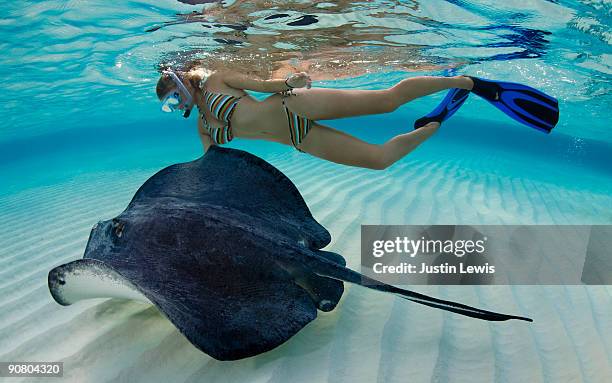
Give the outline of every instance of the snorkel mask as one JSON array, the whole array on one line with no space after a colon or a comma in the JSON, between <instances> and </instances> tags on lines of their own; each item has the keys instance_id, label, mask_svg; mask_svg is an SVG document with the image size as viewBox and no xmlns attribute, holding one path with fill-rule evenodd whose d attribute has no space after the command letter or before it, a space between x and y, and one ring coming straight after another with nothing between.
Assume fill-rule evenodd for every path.
<instances>
[{"instance_id":1,"label":"snorkel mask","mask_svg":"<svg viewBox=\"0 0 612 383\"><path fill-rule=\"evenodd\" d=\"M162 111L167 112L172 112L178 109L182 104L185 109L183 116L184 118L188 118L191 112L193 105L193 98L188 90L176 74L170 70L166 70L161 73L164 75L168 75L177 87L178 88L167 93L162 100Z\"/></svg>"}]
</instances>

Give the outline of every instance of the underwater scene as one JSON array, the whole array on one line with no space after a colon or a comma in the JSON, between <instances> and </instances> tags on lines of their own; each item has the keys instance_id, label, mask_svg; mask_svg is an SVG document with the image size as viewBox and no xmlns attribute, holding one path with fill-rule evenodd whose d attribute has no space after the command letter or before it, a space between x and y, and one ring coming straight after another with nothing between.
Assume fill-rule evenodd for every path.
<instances>
[{"instance_id":1,"label":"underwater scene","mask_svg":"<svg viewBox=\"0 0 612 383\"><path fill-rule=\"evenodd\" d=\"M464 1L460 0L307 2L291 1L138 0L134 1L25 1L5 3L0 25L1 94L5 95L0 114L0 381L40 381L40 375L4 375L12 362L62 363L62 382L612 382L612 288L607 284L389 285L371 287L360 274L362 225L612 225L612 2L603 0ZM599 272L612 275L610 262Z\"/></svg>"}]
</instances>

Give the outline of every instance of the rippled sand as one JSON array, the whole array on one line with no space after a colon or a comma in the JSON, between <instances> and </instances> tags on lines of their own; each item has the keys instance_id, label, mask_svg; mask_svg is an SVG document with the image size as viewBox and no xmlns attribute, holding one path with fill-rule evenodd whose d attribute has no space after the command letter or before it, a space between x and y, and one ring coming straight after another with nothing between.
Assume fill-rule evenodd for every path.
<instances>
[{"instance_id":1,"label":"rippled sand","mask_svg":"<svg viewBox=\"0 0 612 383\"><path fill-rule=\"evenodd\" d=\"M151 381L264 382L406 382L455 381L476 382L507 381L515 382L610 381L612 346L612 289L599 286L492 286L484 287L414 286L414 290L484 308L529 316L535 320L532 324L517 321L493 323L471 319L414 304L357 286L349 286L336 311L325 313L281 347L257 357L234 362L219 362L198 351L152 306L121 300L90 300L64 308L53 301L46 286L47 271L55 266L81 257L92 225L100 219L107 219L121 212L138 186L157 169L145 169L129 172L105 172L83 175L58 184L21 191L0 198L0 209L5 228L0 234L0 360L64 361L65 382L147 382ZM359 269L360 224L459 223L547 223L570 224L591 220L595 213L609 211L612 201L610 194L590 193L537 180L467 171L462 160L438 160L408 159L383 172L338 166L290 150L265 157L294 180L315 216L333 235L332 243L326 248L345 255L351 268Z\"/></svg>"}]
</instances>

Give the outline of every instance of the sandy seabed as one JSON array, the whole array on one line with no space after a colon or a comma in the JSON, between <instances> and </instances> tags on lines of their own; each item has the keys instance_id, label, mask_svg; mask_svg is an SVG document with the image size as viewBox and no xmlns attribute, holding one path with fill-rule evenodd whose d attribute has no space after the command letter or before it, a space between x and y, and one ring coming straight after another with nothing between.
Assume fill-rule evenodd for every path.
<instances>
[{"instance_id":1,"label":"sandy seabed","mask_svg":"<svg viewBox=\"0 0 612 383\"><path fill-rule=\"evenodd\" d=\"M47 272L55 266L81 257L92 225L99 220L111 218L123 210L139 185L158 169L85 174L51 186L32 188L0 197L3 228L0 233L0 361L64 361L64 381L75 382L377 382L612 382L612 289L608 286L413 286L413 290L491 310L528 316L535 322L485 322L425 307L357 286L347 285L346 294L332 313L324 313L285 344L263 355L235 362L219 362L198 351L152 306L124 300L89 300L65 308L52 301L46 282ZM332 243L326 248L344 255L350 268L360 270L360 224L566 224L587 223L601 211L610 217L611 195L593 193L533 179L469 171L460 160L403 161L382 172L339 166L291 151L265 157L296 183L316 219L332 233Z\"/></svg>"}]
</instances>

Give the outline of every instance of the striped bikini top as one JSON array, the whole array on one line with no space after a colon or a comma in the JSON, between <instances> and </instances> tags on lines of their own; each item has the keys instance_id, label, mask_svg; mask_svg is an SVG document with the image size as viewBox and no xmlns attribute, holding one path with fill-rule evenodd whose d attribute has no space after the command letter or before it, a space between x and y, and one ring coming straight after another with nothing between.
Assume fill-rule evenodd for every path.
<instances>
[{"instance_id":1,"label":"striped bikini top","mask_svg":"<svg viewBox=\"0 0 612 383\"><path fill-rule=\"evenodd\" d=\"M229 142L234 138L231 131L230 120L237 105L242 96L238 97L223 94L204 91L204 100L208 108L214 117L227 123L225 126L218 128L214 128L210 125L205 116L205 113L202 113L202 120L204 128L207 130L212 140L216 144L225 144Z\"/></svg>"}]
</instances>

